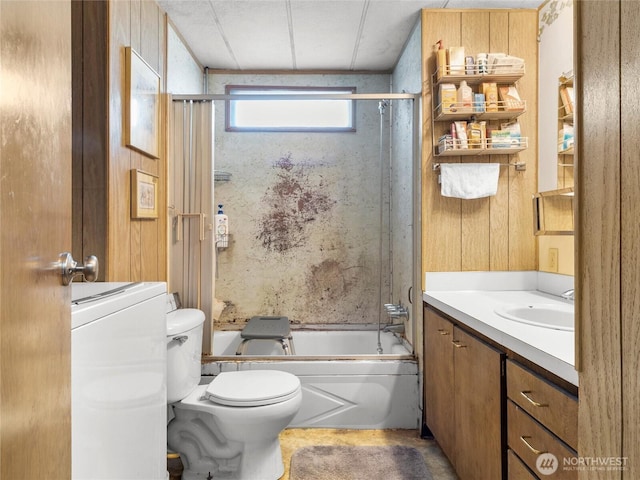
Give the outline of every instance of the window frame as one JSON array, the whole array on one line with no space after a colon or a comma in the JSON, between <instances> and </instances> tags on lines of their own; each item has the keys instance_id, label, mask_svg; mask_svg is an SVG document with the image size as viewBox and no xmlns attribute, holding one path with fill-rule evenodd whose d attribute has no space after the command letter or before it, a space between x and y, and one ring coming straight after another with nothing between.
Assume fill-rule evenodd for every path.
<instances>
[{"instance_id":1,"label":"window frame","mask_svg":"<svg viewBox=\"0 0 640 480\"><path fill-rule=\"evenodd\" d=\"M307 86L281 86L245 85L225 85L225 95L230 96L240 97L244 94L236 92L244 90L261 91L258 95L270 96L270 92L286 91L301 92L299 93L280 94L274 93L274 95L281 95L284 100L294 100L291 97L298 95L304 96L321 95L326 99L327 95L336 94L336 100L346 100L351 102L351 126L345 127L295 127L291 126L275 127L240 127L231 125L231 120L232 102L241 100L228 99L225 103L225 131L230 132L307 132L326 133L349 132L356 132L356 103L355 99L345 98L339 98L338 95L352 95L357 93L356 87L349 86L341 87ZM314 101L313 99L307 98L302 99L305 100ZM274 101L271 99L259 100L262 101Z\"/></svg>"}]
</instances>

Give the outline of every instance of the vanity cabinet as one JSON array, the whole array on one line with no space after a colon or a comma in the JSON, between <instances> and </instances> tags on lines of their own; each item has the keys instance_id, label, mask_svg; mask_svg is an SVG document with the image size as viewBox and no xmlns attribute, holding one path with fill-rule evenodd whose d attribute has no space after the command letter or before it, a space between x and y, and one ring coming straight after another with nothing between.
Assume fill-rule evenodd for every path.
<instances>
[{"instance_id":1,"label":"vanity cabinet","mask_svg":"<svg viewBox=\"0 0 640 480\"><path fill-rule=\"evenodd\" d=\"M515 459L509 461L508 479L522 479L522 466L516 460L528 467L533 478L546 477L551 471L541 472L541 468L553 468L552 464L537 465L538 460L542 454L549 453L554 455L557 462L553 476L559 479L578 479L578 471L571 468L573 459L577 458L578 422L578 402L576 397L553 384L510 358L507 362L507 422L509 455L513 455Z\"/></svg>"},{"instance_id":2,"label":"vanity cabinet","mask_svg":"<svg viewBox=\"0 0 640 480\"><path fill-rule=\"evenodd\" d=\"M426 423L440 446L451 462L459 477L464 480L503 479L503 464L504 440L502 430L502 402L504 386L504 354L461 328L430 308L425 308L425 413Z\"/></svg>"},{"instance_id":3,"label":"vanity cabinet","mask_svg":"<svg viewBox=\"0 0 640 480\"><path fill-rule=\"evenodd\" d=\"M461 480L507 479L512 480L539 480L549 477L549 470L541 472L537 463L544 453L554 454L557 463L553 478L571 480L578 478L577 458L578 438L578 407L577 388L493 340L485 337L455 318L447 315L425 303L424 308L424 370L425 424L451 462Z\"/></svg>"}]
</instances>

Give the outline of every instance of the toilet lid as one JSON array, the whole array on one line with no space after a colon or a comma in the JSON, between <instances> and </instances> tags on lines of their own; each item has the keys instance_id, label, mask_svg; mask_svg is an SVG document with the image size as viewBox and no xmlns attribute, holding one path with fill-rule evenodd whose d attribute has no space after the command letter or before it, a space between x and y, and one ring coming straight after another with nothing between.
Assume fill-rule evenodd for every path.
<instances>
[{"instance_id":1,"label":"toilet lid","mask_svg":"<svg viewBox=\"0 0 640 480\"><path fill-rule=\"evenodd\" d=\"M258 406L274 404L285 401L295 396L300 390L300 380L294 375L286 372L266 370L249 370L245 371L226 372L220 373L207 387L204 395L208 400L219 404L231 406Z\"/></svg>"}]
</instances>

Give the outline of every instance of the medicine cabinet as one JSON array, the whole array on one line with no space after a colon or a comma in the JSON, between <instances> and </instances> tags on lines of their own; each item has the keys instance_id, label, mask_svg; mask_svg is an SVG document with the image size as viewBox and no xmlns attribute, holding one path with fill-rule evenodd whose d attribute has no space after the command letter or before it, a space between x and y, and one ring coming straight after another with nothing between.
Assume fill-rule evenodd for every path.
<instances>
[{"instance_id":1,"label":"medicine cabinet","mask_svg":"<svg viewBox=\"0 0 640 480\"><path fill-rule=\"evenodd\" d=\"M574 191L573 187L538 193L533 196L533 205L534 235L573 235L574 231Z\"/></svg>"}]
</instances>

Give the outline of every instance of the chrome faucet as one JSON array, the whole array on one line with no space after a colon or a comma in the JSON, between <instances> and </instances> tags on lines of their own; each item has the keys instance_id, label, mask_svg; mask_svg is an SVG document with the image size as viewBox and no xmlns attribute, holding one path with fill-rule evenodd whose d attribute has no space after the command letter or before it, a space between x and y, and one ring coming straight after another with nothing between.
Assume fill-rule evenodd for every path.
<instances>
[{"instance_id":1,"label":"chrome faucet","mask_svg":"<svg viewBox=\"0 0 640 480\"><path fill-rule=\"evenodd\" d=\"M574 301L575 297L574 296L574 289L569 289L561 294L560 296L565 299L569 300Z\"/></svg>"},{"instance_id":2,"label":"chrome faucet","mask_svg":"<svg viewBox=\"0 0 640 480\"><path fill-rule=\"evenodd\" d=\"M401 304L384 304L387 314L392 318L401 318L403 317L408 319L409 313L408 308L404 306L400 303Z\"/></svg>"},{"instance_id":3,"label":"chrome faucet","mask_svg":"<svg viewBox=\"0 0 640 480\"><path fill-rule=\"evenodd\" d=\"M405 332L405 327L404 323L400 324L388 324L383 327L382 331L397 334L404 334Z\"/></svg>"}]
</instances>

